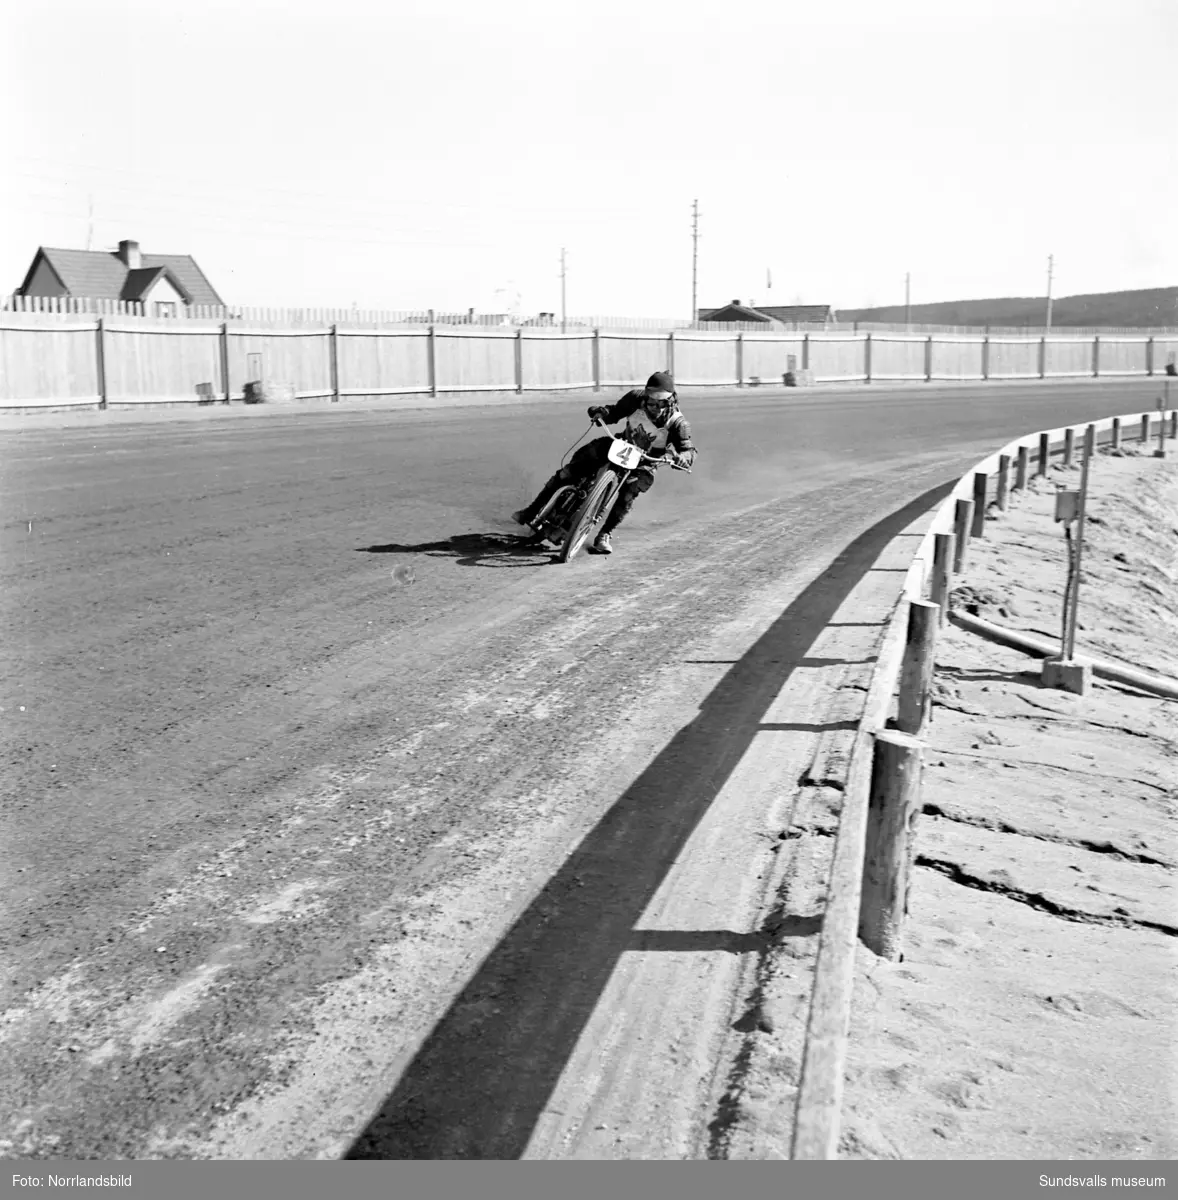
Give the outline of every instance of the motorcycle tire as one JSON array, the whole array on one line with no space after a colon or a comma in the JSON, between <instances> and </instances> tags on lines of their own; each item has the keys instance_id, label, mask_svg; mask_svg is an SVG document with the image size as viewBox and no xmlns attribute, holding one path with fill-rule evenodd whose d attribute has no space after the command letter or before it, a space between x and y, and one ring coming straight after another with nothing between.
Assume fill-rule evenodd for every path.
<instances>
[{"instance_id":1,"label":"motorcycle tire","mask_svg":"<svg viewBox=\"0 0 1178 1200\"><path fill-rule=\"evenodd\" d=\"M598 522L607 512L620 488L620 482L615 472L608 467L602 467L586 499L573 521L568 535L558 555L558 562L569 562L583 546Z\"/></svg>"}]
</instances>

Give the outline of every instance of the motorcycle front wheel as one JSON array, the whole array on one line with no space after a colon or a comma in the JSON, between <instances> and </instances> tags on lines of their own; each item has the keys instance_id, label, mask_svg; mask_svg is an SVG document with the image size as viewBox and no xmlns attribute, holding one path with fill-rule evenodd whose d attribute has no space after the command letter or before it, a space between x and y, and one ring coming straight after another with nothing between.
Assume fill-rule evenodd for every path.
<instances>
[{"instance_id":1,"label":"motorcycle front wheel","mask_svg":"<svg viewBox=\"0 0 1178 1200\"><path fill-rule=\"evenodd\" d=\"M569 533L558 555L559 562L570 562L581 548L597 523L605 514L620 487L620 482L616 473L610 467L602 467L585 501L572 522Z\"/></svg>"}]
</instances>

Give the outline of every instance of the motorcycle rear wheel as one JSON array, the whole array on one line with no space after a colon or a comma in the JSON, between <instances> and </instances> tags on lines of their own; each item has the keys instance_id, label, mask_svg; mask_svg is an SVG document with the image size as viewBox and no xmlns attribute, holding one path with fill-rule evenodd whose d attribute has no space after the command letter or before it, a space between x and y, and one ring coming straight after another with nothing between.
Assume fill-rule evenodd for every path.
<instances>
[{"instance_id":1,"label":"motorcycle rear wheel","mask_svg":"<svg viewBox=\"0 0 1178 1200\"><path fill-rule=\"evenodd\" d=\"M566 524L565 518L567 511L576 501L576 489L571 485L564 485L551 497L534 520L529 523L538 538L558 544L563 540L563 528Z\"/></svg>"},{"instance_id":2,"label":"motorcycle rear wheel","mask_svg":"<svg viewBox=\"0 0 1178 1200\"><path fill-rule=\"evenodd\" d=\"M579 551L600 519L606 514L620 487L620 482L615 472L610 467L602 467L586 499L573 521L568 535L558 555L558 562L569 562Z\"/></svg>"}]
</instances>

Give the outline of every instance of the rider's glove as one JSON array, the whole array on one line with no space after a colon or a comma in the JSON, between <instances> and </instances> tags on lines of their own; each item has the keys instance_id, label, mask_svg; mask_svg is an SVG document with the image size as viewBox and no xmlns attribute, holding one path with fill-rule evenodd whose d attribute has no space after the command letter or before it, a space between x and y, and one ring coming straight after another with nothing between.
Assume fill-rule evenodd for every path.
<instances>
[{"instance_id":1,"label":"rider's glove","mask_svg":"<svg viewBox=\"0 0 1178 1200\"><path fill-rule=\"evenodd\" d=\"M675 456L675 461L677 465L681 465L689 469L693 466L696 455L696 451L693 447L678 452Z\"/></svg>"},{"instance_id":2,"label":"rider's glove","mask_svg":"<svg viewBox=\"0 0 1178 1200\"><path fill-rule=\"evenodd\" d=\"M604 421L608 413L608 409L602 406L591 406L588 410L588 415L591 420L600 420Z\"/></svg>"}]
</instances>

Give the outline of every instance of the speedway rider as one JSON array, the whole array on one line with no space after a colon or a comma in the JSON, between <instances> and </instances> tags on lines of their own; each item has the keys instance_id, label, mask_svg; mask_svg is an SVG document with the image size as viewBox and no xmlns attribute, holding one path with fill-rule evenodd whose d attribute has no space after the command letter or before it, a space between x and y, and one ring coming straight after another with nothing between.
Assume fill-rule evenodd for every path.
<instances>
[{"instance_id":1,"label":"speedway rider","mask_svg":"<svg viewBox=\"0 0 1178 1200\"><path fill-rule=\"evenodd\" d=\"M666 372L656 372L650 376L644 389L631 389L612 406L593 406L588 409L589 418L608 424L626 420L626 427L620 436L654 458L681 462L689 468L693 463L696 453L688 423L679 410L672 376ZM530 505L513 514L513 520L522 525L530 524L558 488L596 473L606 462L611 438L605 435L579 448L565 465L550 478ZM659 465L645 460L627 478L596 540L589 548L590 553L607 554L612 553L611 534L627 515L638 495L649 490L654 481L654 469Z\"/></svg>"}]
</instances>

